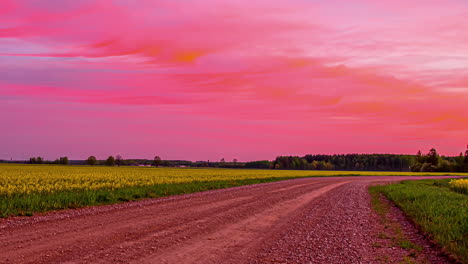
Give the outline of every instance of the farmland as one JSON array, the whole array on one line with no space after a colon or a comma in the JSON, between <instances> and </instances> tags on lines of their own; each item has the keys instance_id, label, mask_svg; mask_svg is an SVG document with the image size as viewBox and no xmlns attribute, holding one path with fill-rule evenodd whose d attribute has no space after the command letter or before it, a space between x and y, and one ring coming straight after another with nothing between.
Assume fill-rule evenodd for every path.
<instances>
[{"instance_id":1,"label":"farmland","mask_svg":"<svg viewBox=\"0 0 468 264\"><path fill-rule=\"evenodd\" d=\"M451 180L448 184L449 188L454 191L465 194L468 194L468 179L453 179L455 180Z\"/></svg>"},{"instance_id":2,"label":"farmland","mask_svg":"<svg viewBox=\"0 0 468 264\"><path fill-rule=\"evenodd\" d=\"M374 186L370 188L371 192L380 192L396 204L427 234L441 245L445 251L452 255L464 263L468 263L468 242L467 238L468 230L468 196L466 195L468 192L468 179L459 179L455 180L445 179L431 180L408 181L404 181L400 183L380 186Z\"/></svg>"},{"instance_id":3,"label":"farmland","mask_svg":"<svg viewBox=\"0 0 468 264\"><path fill-rule=\"evenodd\" d=\"M0 168L0 215L4 217L12 215L30 215L35 212L71 208L76 208L91 205L108 204L144 198L150 198L244 185L282 180L292 178L338 176L366 176L377 175L381 176L442 175L447 175L447 173L435 173L427 174L403 172L367 172L345 171L310 171L288 170L248 170L197 168L166 168L132 167L71 166L49 165L8 165L2 164Z\"/></svg>"},{"instance_id":4,"label":"farmland","mask_svg":"<svg viewBox=\"0 0 468 264\"><path fill-rule=\"evenodd\" d=\"M377 183L386 183L411 179L416 177L382 176L378 177L315 177L258 184L226 189L131 202L38 214L32 217L14 217L0 220L1 246L0 263L78 263L99 261L105 263L308 263L384 263L386 259L391 263L449 263L423 244L415 257L406 248L395 246L393 241L379 235L386 230L372 212L368 186ZM171 187L174 192L192 190L207 186L217 187L214 182L203 182L199 185L179 184ZM148 190L164 189L170 185L148 186ZM109 191L115 195L123 195L119 191L133 189L123 188ZM132 168L90 168L121 171ZM225 186L235 183L240 181L225 181ZM220 173L226 170L201 170ZM147 169L143 170L164 171L168 169ZM87 196L75 196L78 201ZM281 175L295 172L281 171ZM97 193L98 189L84 193ZM195 172L188 168L185 172ZM86 167L75 167L79 170ZM409 234L417 232L413 229ZM244 171L236 170L240 174Z\"/></svg>"}]
</instances>

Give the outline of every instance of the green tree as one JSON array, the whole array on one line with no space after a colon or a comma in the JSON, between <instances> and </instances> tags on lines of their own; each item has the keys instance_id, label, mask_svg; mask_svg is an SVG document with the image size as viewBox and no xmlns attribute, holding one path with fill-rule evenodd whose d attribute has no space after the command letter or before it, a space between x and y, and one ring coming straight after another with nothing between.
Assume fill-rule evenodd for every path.
<instances>
[{"instance_id":1,"label":"green tree","mask_svg":"<svg viewBox=\"0 0 468 264\"><path fill-rule=\"evenodd\" d=\"M320 162L316 160L313 160L311 164L311 166L313 170L317 170L320 169Z\"/></svg>"},{"instance_id":2,"label":"green tree","mask_svg":"<svg viewBox=\"0 0 468 264\"><path fill-rule=\"evenodd\" d=\"M439 162L439 157L435 148L432 148L429 152L427 156L427 163L429 163L433 165L433 166L437 166Z\"/></svg>"},{"instance_id":3,"label":"green tree","mask_svg":"<svg viewBox=\"0 0 468 264\"><path fill-rule=\"evenodd\" d=\"M58 161L58 164L68 165L69 164L69 160L68 157L64 156L66 157L60 157Z\"/></svg>"},{"instance_id":4,"label":"green tree","mask_svg":"<svg viewBox=\"0 0 468 264\"><path fill-rule=\"evenodd\" d=\"M160 157L159 156L155 156L153 160L153 166L158 167L160 166L162 161Z\"/></svg>"},{"instance_id":5,"label":"green tree","mask_svg":"<svg viewBox=\"0 0 468 264\"><path fill-rule=\"evenodd\" d=\"M452 167L456 167L451 164L448 160L445 160L441 158L439 161L439 165L437 166L436 170L440 172L448 172L453 171Z\"/></svg>"},{"instance_id":6,"label":"green tree","mask_svg":"<svg viewBox=\"0 0 468 264\"><path fill-rule=\"evenodd\" d=\"M415 164L410 167L410 170L413 172L420 172L422 167L422 164L418 163Z\"/></svg>"},{"instance_id":7,"label":"green tree","mask_svg":"<svg viewBox=\"0 0 468 264\"><path fill-rule=\"evenodd\" d=\"M117 166L121 166L123 162L123 159L121 155L117 155L116 158L116 162Z\"/></svg>"},{"instance_id":8,"label":"green tree","mask_svg":"<svg viewBox=\"0 0 468 264\"><path fill-rule=\"evenodd\" d=\"M423 165L422 163L421 170L419 171L424 172L432 172L436 170L436 168L433 164L432 166L432 163L424 163Z\"/></svg>"},{"instance_id":9,"label":"green tree","mask_svg":"<svg viewBox=\"0 0 468 264\"><path fill-rule=\"evenodd\" d=\"M245 168L258 168L267 169L269 168L274 169L276 164L271 162L267 160L264 160L260 161L256 161L246 162L245 164Z\"/></svg>"},{"instance_id":10,"label":"green tree","mask_svg":"<svg viewBox=\"0 0 468 264\"><path fill-rule=\"evenodd\" d=\"M95 156L89 156L87 160L86 159L86 164L89 165L91 165L92 166L97 164L97 160Z\"/></svg>"},{"instance_id":11,"label":"green tree","mask_svg":"<svg viewBox=\"0 0 468 264\"><path fill-rule=\"evenodd\" d=\"M334 169L334 165L330 162L326 162L324 165L324 169L329 170L333 170Z\"/></svg>"},{"instance_id":12,"label":"green tree","mask_svg":"<svg viewBox=\"0 0 468 264\"><path fill-rule=\"evenodd\" d=\"M109 156L106 161L105 164L108 166L115 166L115 158L113 156Z\"/></svg>"},{"instance_id":13,"label":"green tree","mask_svg":"<svg viewBox=\"0 0 468 264\"><path fill-rule=\"evenodd\" d=\"M468 172L468 148L465 153L463 165L463 170L464 172Z\"/></svg>"},{"instance_id":14,"label":"green tree","mask_svg":"<svg viewBox=\"0 0 468 264\"><path fill-rule=\"evenodd\" d=\"M139 164L137 161L133 160L126 160L126 165L129 166L138 166Z\"/></svg>"},{"instance_id":15,"label":"green tree","mask_svg":"<svg viewBox=\"0 0 468 264\"><path fill-rule=\"evenodd\" d=\"M457 165L457 171L463 171L464 163L464 159L465 159L463 154L461 151L460 154L455 160Z\"/></svg>"},{"instance_id":16,"label":"green tree","mask_svg":"<svg viewBox=\"0 0 468 264\"><path fill-rule=\"evenodd\" d=\"M417 156L416 159L417 162L422 164L423 162L424 164L424 159L420 150L419 150L416 156Z\"/></svg>"}]
</instances>

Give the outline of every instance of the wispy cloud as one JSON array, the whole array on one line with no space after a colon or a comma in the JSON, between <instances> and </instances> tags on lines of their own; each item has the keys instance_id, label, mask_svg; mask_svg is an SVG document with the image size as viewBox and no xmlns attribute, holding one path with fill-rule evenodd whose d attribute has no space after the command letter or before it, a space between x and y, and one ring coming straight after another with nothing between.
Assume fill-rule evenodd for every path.
<instances>
[{"instance_id":1,"label":"wispy cloud","mask_svg":"<svg viewBox=\"0 0 468 264\"><path fill-rule=\"evenodd\" d=\"M413 152L423 145L435 144L441 151L453 154L466 143L468 102L468 45L467 24L468 6L461 1L320 1L290 1L284 2L231 0L159 1L62 1L4 0L0 8L0 106L2 122L14 132L3 136L0 156L15 153L16 145L34 131L35 136L59 139L50 143L50 155L75 149L69 154L84 157L90 152L104 155L111 150L139 156L151 155L154 147L168 158L216 158L225 150L231 155L246 159L267 158L283 153L300 154L311 152ZM31 152L40 154L44 147L30 143ZM73 143L62 145L72 138L67 133L73 135ZM172 148L168 142L177 142L177 148Z\"/></svg>"}]
</instances>

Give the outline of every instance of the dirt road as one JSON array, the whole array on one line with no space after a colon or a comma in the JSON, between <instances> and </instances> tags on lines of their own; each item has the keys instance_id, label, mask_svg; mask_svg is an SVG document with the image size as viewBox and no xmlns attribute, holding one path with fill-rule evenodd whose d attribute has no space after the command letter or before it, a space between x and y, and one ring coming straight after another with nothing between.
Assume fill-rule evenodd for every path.
<instances>
[{"instance_id":1,"label":"dirt road","mask_svg":"<svg viewBox=\"0 0 468 264\"><path fill-rule=\"evenodd\" d=\"M388 254L388 262L396 261L404 252L389 245L375 247L376 235L381 227L377 218L370 208L370 199L366 187L373 182L395 181L413 177L335 177L302 179L239 187L158 199L152 199L121 204L55 212L40 216L0 220L0 263L376 263L382 254ZM445 259L430 255L429 262L444 263Z\"/></svg>"}]
</instances>

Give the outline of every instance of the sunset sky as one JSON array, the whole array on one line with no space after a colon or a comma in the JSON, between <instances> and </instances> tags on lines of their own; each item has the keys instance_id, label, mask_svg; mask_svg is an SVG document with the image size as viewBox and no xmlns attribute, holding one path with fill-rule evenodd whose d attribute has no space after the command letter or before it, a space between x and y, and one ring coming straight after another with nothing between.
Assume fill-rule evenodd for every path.
<instances>
[{"instance_id":1,"label":"sunset sky","mask_svg":"<svg viewBox=\"0 0 468 264\"><path fill-rule=\"evenodd\" d=\"M248 160L273 159L279 155L302 155L310 153L416 153L420 148L424 153L433 146L444 155L456 155L465 149L468 139L468 0L463 0L284 0L0 0L0 159L26 159L32 156L42 156L51 160L63 155L73 159L85 159L91 154L101 159L118 154L126 158L151 158L158 155L165 159L212 160Z\"/></svg>"}]
</instances>

